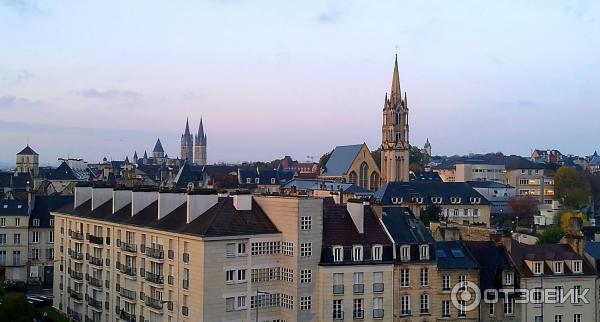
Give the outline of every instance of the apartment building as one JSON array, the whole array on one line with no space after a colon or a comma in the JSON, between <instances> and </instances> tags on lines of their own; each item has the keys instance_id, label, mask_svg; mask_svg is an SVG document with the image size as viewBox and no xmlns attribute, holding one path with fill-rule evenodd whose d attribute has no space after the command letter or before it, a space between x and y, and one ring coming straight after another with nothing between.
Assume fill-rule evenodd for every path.
<instances>
[{"instance_id":1,"label":"apartment building","mask_svg":"<svg viewBox=\"0 0 600 322\"><path fill-rule=\"evenodd\" d=\"M323 240L318 278L319 292L319 321L350 321L354 320L369 321L393 321L394 314L391 309L393 305L393 243L376 215L371 208L369 202L349 199L346 205L335 204L330 198L325 203Z\"/></svg>"},{"instance_id":2,"label":"apartment building","mask_svg":"<svg viewBox=\"0 0 600 322\"><path fill-rule=\"evenodd\" d=\"M491 206L488 200L484 198L481 194L467 184L462 182L429 182L413 181L411 182L391 182L386 185L375 193L374 197L383 205L389 207L408 207L418 217L421 211L429 205L434 205L440 207L444 218L449 221L467 225L474 224L480 224L489 227L490 221Z\"/></svg>"},{"instance_id":3,"label":"apartment building","mask_svg":"<svg viewBox=\"0 0 600 322\"><path fill-rule=\"evenodd\" d=\"M12 197L10 194L0 201L0 266L1 276L4 280L21 281L26 281L28 274L27 270L28 258L28 220L29 216L28 211L28 201L22 200Z\"/></svg>"},{"instance_id":4,"label":"apartment building","mask_svg":"<svg viewBox=\"0 0 600 322\"><path fill-rule=\"evenodd\" d=\"M522 244L505 236L502 241L512 263L516 269L516 277L520 289L528 289L530 301L520 306L520 314L517 319L521 321L597 321L596 310L598 292L596 283L597 275L590 263L583 256L583 241L579 238L572 236L566 236L567 244L551 244L529 245ZM585 296L585 300L579 297L579 295ZM549 289L551 293L544 292Z\"/></svg>"},{"instance_id":5,"label":"apartment building","mask_svg":"<svg viewBox=\"0 0 600 322\"><path fill-rule=\"evenodd\" d=\"M492 164L484 160L476 159L468 159L457 162L455 166L455 182L480 181L492 181L499 182L502 180L505 167L503 164Z\"/></svg>"}]
</instances>

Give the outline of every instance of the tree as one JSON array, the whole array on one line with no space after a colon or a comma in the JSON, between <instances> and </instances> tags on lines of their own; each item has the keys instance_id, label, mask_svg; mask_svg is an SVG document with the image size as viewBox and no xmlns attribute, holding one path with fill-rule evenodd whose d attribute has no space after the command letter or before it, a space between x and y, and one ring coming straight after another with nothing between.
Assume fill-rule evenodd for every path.
<instances>
[{"instance_id":1,"label":"tree","mask_svg":"<svg viewBox=\"0 0 600 322\"><path fill-rule=\"evenodd\" d=\"M557 225L552 225L550 226L549 226L539 235L537 243L540 244L555 244L559 242L561 242L560 241L564 235L564 233L561 227Z\"/></svg>"},{"instance_id":2,"label":"tree","mask_svg":"<svg viewBox=\"0 0 600 322\"><path fill-rule=\"evenodd\" d=\"M534 223L533 218L538 212L538 201L530 196L519 196L517 197L510 197L508 200L508 205L511 207L513 220L515 219L519 221L515 223L517 227L520 224L531 225Z\"/></svg>"},{"instance_id":3,"label":"tree","mask_svg":"<svg viewBox=\"0 0 600 322\"><path fill-rule=\"evenodd\" d=\"M31 306L27 301L26 297L24 293L7 293L2 299L0 306L0 321L23 322L29 322L33 320L33 310Z\"/></svg>"},{"instance_id":4,"label":"tree","mask_svg":"<svg viewBox=\"0 0 600 322\"><path fill-rule=\"evenodd\" d=\"M416 172L420 172L424 170L425 164L425 157L420 148L416 146L410 146L409 155L410 159L409 167L410 171Z\"/></svg>"},{"instance_id":5,"label":"tree","mask_svg":"<svg viewBox=\"0 0 600 322\"><path fill-rule=\"evenodd\" d=\"M333 152L334 151L330 151L324 154L320 157L318 165L320 169L323 169L331 156L331 155Z\"/></svg>"},{"instance_id":6,"label":"tree","mask_svg":"<svg viewBox=\"0 0 600 322\"><path fill-rule=\"evenodd\" d=\"M431 204L429 204L425 209L420 212L420 216L419 217L422 222L428 227L430 224L430 222L438 222L441 220L441 216L442 210L439 206Z\"/></svg>"},{"instance_id":7,"label":"tree","mask_svg":"<svg viewBox=\"0 0 600 322\"><path fill-rule=\"evenodd\" d=\"M371 154L377 165L381 170L381 148L379 148L371 152Z\"/></svg>"},{"instance_id":8,"label":"tree","mask_svg":"<svg viewBox=\"0 0 600 322\"><path fill-rule=\"evenodd\" d=\"M591 193L591 188L589 182L584 175L580 173L573 167L562 166L557 171L554 178L555 193L565 207L573 209L578 209L582 206L588 203Z\"/></svg>"}]
</instances>

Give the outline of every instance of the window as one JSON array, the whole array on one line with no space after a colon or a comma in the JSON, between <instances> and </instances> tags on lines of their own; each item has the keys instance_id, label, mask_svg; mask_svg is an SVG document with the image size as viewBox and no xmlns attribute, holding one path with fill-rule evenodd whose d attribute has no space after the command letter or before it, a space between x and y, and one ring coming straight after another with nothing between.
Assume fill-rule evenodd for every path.
<instances>
[{"instance_id":1,"label":"window","mask_svg":"<svg viewBox=\"0 0 600 322\"><path fill-rule=\"evenodd\" d=\"M379 293L384 291L383 276L383 272L374 272L373 275L373 292L379 292Z\"/></svg>"},{"instance_id":2,"label":"window","mask_svg":"<svg viewBox=\"0 0 600 322\"><path fill-rule=\"evenodd\" d=\"M276 178L271 178L271 184L275 184L276 182Z\"/></svg>"},{"instance_id":3,"label":"window","mask_svg":"<svg viewBox=\"0 0 600 322\"><path fill-rule=\"evenodd\" d=\"M382 253L383 247L380 245L374 245L376 246L372 246L372 260L377 261L381 261L382 259Z\"/></svg>"},{"instance_id":4,"label":"window","mask_svg":"<svg viewBox=\"0 0 600 322\"><path fill-rule=\"evenodd\" d=\"M310 257L312 254L312 243L308 242L309 243L301 243L300 254L301 257Z\"/></svg>"},{"instance_id":5,"label":"window","mask_svg":"<svg viewBox=\"0 0 600 322\"><path fill-rule=\"evenodd\" d=\"M311 296L301 296L300 299L300 310L311 310L312 308L312 300Z\"/></svg>"},{"instance_id":6,"label":"window","mask_svg":"<svg viewBox=\"0 0 600 322\"><path fill-rule=\"evenodd\" d=\"M226 307L226 311L234 311L235 309L235 297L228 297L225 299Z\"/></svg>"},{"instance_id":7,"label":"window","mask_svg":"<svg viewBox=\"0 0 600 322\"><path fill-rule=\"evenodd\" d=\"M511 298L507 299L505 298L503 302L504 310L504 314L507 315L512 315L513 313L514 299Z\"/></svg>"},{"instance_id":8,"label":"window","mask_svg":"<svg viewBox=\"0 0 600 322\"><path fill-rule=\"evenodd\" d=\"M0 245L5 245L6 243L6 234L0 234Z\"/></svg>"},{"instance_id":9,"label":"window","mask_svg":"<svg viewBox=\"0 0 600 322\"><path fill-rule=\"evenodd\" d=\"M282 243L281 241L282 254L286 256L293 256L294 254L294 247L293 242L283 241Z\"/></svg>"},{"instance_id":10,"label":"window","mask_svg":"<svg viewBox=\"0 0 600 322\"><path fill-rule=\"evenodd\" d=\"M335 299L337 300L333 300L333 319L335 320L339 320L343 319L343 307L342 300L340 299Z\"/></svg>"},{"instance_id":11,"label":"window","mask_svg":"<svg viewBox=\"0 0 600 322\"><path fill-rule=\"evenodd\" d=\"M573 288L574 293L573 298L573 303L575 304L579 304L580 302L581 286L577 285L576 284Z\"/></svg>"},{"instance_id":12,"label":"window","mask_svg":"<svg viewBox=\"0 0 600 322\"><path fill-rule=\"evenodd\" d=\"M429 279L428 268L421 268L420 271L420 283L422 287L424 287L428 286Z\"/></svg>"},{"instance_id":13,"label":"window","mask_svg":"<svg viewBox=\"0 0 600 322\"><path fill-rule=\"evenodd\" d=\"M49 231L48 239L48 243L54 243L54 231L50 230L52 231Z\"/></svg>"},{"instance_id":14,"label":"window","mask_svg":"<svg viewBox=\"0 0 600 322\"><path fill-rule=\"evenodd\" d=\"M352 275L354 276L353 293L361 294L364 293L364 273L362 272L356 272Z\"/></svg>"},{"instance_id":15,"label":"window","mask_svg":"<svg viewBox=\"0 0 600 322\"><path fill-rule=\"evenodd\" d=\"M460 275L458 276L458 280L459 286L460 284L459 290L465 290L466 288L466 275Z\"/></svg>"},{"instance_id":16,"label":"window","mask_svg":"<svg viewBox=\"0 0 600 322\"><path fill-rule=\"evenodd\" d=\"M33 219L32 223L34 227L39 227L40 225L40 220L38 219Z\"/></svg>"},{"instance_id":17,"label":"window","mask_svg":"<svg viewBox=\"0 0 600 322\"><path fill-rule=\"evenodd\" d=\"M6 218L0 218L0 225L1 227L5 227L6 225Z\"/></svg>"},{"instance_id":18,"label":"window","mask_svg":"<svg viewBox=\"0 0 600 322\"><path fill-rule=\"evenodd\" d=\"M354 299L353 302L353 318L356 319L363 319L364 317L364 310L363 299Z\"/></svg>"},{"instance_id":19,"label":"window","mask_svg":"<svg viewBox=\"0 0 600 322\"><path fill-rule=\"evenodd\" d=\"M450 289L451 280L450 275L443 275L442 278L442 290L445 291L450 291L451 287Z\"/></svg>"},{"instance_id":20,"label":"window","mask_svg":"<svg viewBox=\"0 0 600 322\"><path fill-rule=\"evenodd\" d=\"M235 270L230 270L226 271L226 282L233 282L235 277Z\"/></svg>"},{"instance_id":21,"label":"window","mask_svg":"<svg viewBox=\"0 0 600 322\"><path fill-rule=\"evenodd\" d=\"M534 274L539 275L543 274L542 273L542 263L540 262L535 262L533 266L534 266L533 268Z\"/></svg>"},{"instance_id":22,"label":"window","mask_svg":"<svg viewBox=\"0 0 600 322\"><path fill-rule=\"evenodd\" d=\"M411 314L410 305L410 296L408 295L402 295L401 298L401 315L409 315Z\"/></svg>"},{"instance_id":23,"label":"window","mask_svg":"<svg viewBox=\"0 0 600 322\"><path fill-rule=\"evenodd\" d=\"M532 303L539 304L537 303L541 303L542 299L542 290L539 288L535 288L532 293Z\"/></svg>"},{"instance_id":24,"label":"window","mask_svg":"<svg viewBox=\"0 0 600 322\"><path fill-rule=\"evenodd\" d=\"M432 203L437 204L441 204L442 202L442 198L440 197L431 197L431 199Z\"/></svg>"},{"instance_id":25,"label":"window","mask_svg":"<svg viewBox=\"0 0 600 322\"><path fill-rule=\"evenodd\" d=\"M39 249L35 248L34 247L31 251L31 256L32 260L39 260Z\"/></svg>"},{"instance_id":26,"label":"window","mask_svg":"<svg viewBox=\"0 0 600 322\"><path fill-rule=\"evenodd\" d=\"M369 169L369 168L366 162L363 162L360 167L359 172L359 186L363 188L368 189Z\"/></svg>"},{"instance_id":27,"label":"window","mask_svg":"<svg viewBox=\"0 0 600 322\"><path fill-rule=\"evenodd\" d=\"M420 248L420 259L423 260L428 260L429 258L429 245L421 245Z\"/></svg>"},{"instance_id":28,"label":"window","mask_svg":"<svg viewBox=\"0 0 600 322\"><path fill-rule=\"evenodd\" d=\"M342 294L344 293L343 274L344 273L333 273L333 293L336 294Z\"/></svg>"},{"instance_id":29,"label":"window","mask_svg":"<svg viewBox=\"0 0 600 322\"><path fill-rule=\"evenodd\" d=\"M457 307L458 312L458 316L461 317L467 316L466 315L466 301L463 300L459 300L458 303L458 309Z\"/></svg>"},{"instance_id":30,"label":"window","mask_svg":"<svg viewBox=\"0 0 600 322\"><path fill-rule=\"evenodd\" d=\"M246 183L249 184L251 183L251 178L247 177L249 178L246 178Z\"/></svg>"},{"instance_id":31,"label":"window","mask_svg":"<svg viewBox=\"0 0 600 322\"><path fill-rule=\"evenodd\" d=\"M555 315L554 320L554 322L561 322L563 321L562 316L563 315Z\"/></svg>"},{"instance_id":32,"label":"window","mask_svg":"<svg viewBox=\"0 0 600 322\"><path fill-rule=\"evenodd\" d=\"M401 287L409 287L409 270L407 269L401 269Z\"/></svg>"},{"instance_id":33,"label":"window","mask_svg":"<svg viewBox=\"0 0 600 322\"><path fill-rule=\"evenodd\" d=\"M20 226L20 218L15 218L15 226L18 227Z\"/></svg>"},{"instance_id":34,"label":"window","mask_svg":"<svg viewBox=\"0 0 600 322\"><path fill-rule=\"evenodd\" d=\"M50 219L49 222L50 227L53 227L54 225L54 219Z\"/></svg>"},{"instance_id":35,"label":"window","mask_svg":"<svg viewBox=\"0 0 600 322\"><path fill-rule=\"evenodd\" d=\"M429 312L429 295L427 294L421 294L420 299L420 313L424 314Z\"/></svg>"},{"instance_id":36,"label":"window","mask_svg":"<svg viewBox=\"0 0 600 322\"><path fill-rule=\"evenodd\" d=\"M235 243L227 243L226 248L226 255L227 257L231 257L234 256L235 248L236 247Z\"/></svg>"},{"instance_id":37,"label":"window","mask_svg":"<svg viewBox=\"0 0 600 322\"><path fill-rule=\"evenodd\" d=\"M39 231L32 231L32 243L39 243Z\"/></svg>"},{"instance_id":38,"label":"window","mask_svg":"<svg viewBox=\"0 0 600 322\"><path fill-rule=\"evenodd\" d=\"M357 182L357 175L355 171L351 171L349 175L349 183L354 184L358 183Z\"/></svg>"},{"instance_id":39,"label":"window","mask_svg":"<svg viewBox=\"0 0 600 322\"><path fill-rule=\"evenodd\" d=\"M363 259L363 250L362 246L353 246L353 261L362 261Z\"/></svg>"},{"instance_id":40,"label":"window","mask_svg":"<svg viewBox=\"0 0 600 322\"><path fill-rule=\"evenodd\" d=\"M513 284L513 280L514 274L513 272L506 272L505 275L505 285L511 285Z\"/></svg>"},{"instance_id":41,"label":"window","mask_svg":"<svg viewBox=\"0 0 600 322\"><path fill-rule=\"evenodd\" d=\"M237 299L236 303L237 305L236 309L242 309L246 308L246 297L244 296L238 296Z\"/></svg>"},{"instance_id":42,"label":"window","mask_svg":"<svg viewBox=\"0 0 600 322\"><path fill-rule=\"evenodd\" d=\"M20 233L16 233L14 234L13 243L16 245L20 245L21 237Z\"/></svg>"},{"instance_id":43,"label":"window","mask_svg":"<svg viewBox=\"0 0 600 322\"><path fill-rule=\"evenodd\" d=\"M310 269L302 269L300 275L300 282L303 284L312 282L312 270Z\"/></svg>"},{"instance_id":44,"label":"window","mask_svg":"<svg viewBox=\"0 0 600 322\"><path fill-rule=\"evenodd\" d=\"M255 184L259 184L260 183L260 179L259 178L255 178Z\"/></svg>"},{"instance_id":45,"label":"window","mask_svg":"<svg viewBox=\"0 0 600 322\"><path fill-rule=\"evenodd\" d=\"M18 266L19 266L21 262L20 259L20 251L13 251L13 265Z\"/></svg>"},{"instance_id":46,"label":"window","mask_svg":"<svg viewBox=\"0 0 600 322\"><path fill-rule=\"evenodd\" d=\"M400 252L401 256L401 261L406 261L410 260L410 246L406 245L402 246L401 246Z\"/></svg>"},{"instance_id":47,"label":"window","mask_svg":"<svg viewBox=\"0 0 600 322\"><path fill-rule=\"evenodd\" d=\"M301 220L300 224L301 230L310 230L312 227L312 217L310 216L301 216Z\"/></svg>"},{"instance_id":48,"label":"window","mask_svg":"<svg viewBox=\"0 0 600 322\"><path fill-rule=\"evenodd\" d=\"M247 280L246 279L246 270L244 269L239 269L241 270L237 270L237 278L238 282Z\"/></svg>"},{"instance_id":49,"label":"window","mask_svg":"<svg viewBox=\"0 0 600 322\"><path fill-rule=\"evenodd\" d=\"M246 243L242 242L237 244L237 255L240 256L246 255Z\"/></svg>"},{"instance_id":50,"label":"window","mask_svg":"<svg viewBox=\"0 0 600 322\"><path fill-rule=\"evenodd\" d=\"M489 302L489 314L490 316L494 316L495 314L495 303L491 302L490 304Z\"/></svg>"},{"instance_id":51,"label":"window","mask_svg":"<svg viewBox=\"0 0 600 322\"><path fill-rule=\"evenodd\" d=\"M578 314L574 314L573 317L573 322L582 322L582 314L576 313Z\"/></svg>"},{"instance_id":52,"label":"window","mask_svg":"<svg viewBox=\"0 0 600 322\"><path fill-rule=\"evenodd\" d=\"M582 271L582 262L579 260L575 260L571 263L573 263L573 273L581 273Z\"/></svg>"},{"instance_id":53,"label":"window","mask_svg":"<svg viewBox=\"0 0 600 322\"><path fill-rule=\"evenodd\" d=\"M442 317L450 317L450 301L446 300L442 301Z\"/></svg>"},{"instance_id":54,"label":"window","mask_svg":"<svg viewBox=\"0 0 600 322\"><path fill-rule=\"evenodd\" d=\"M559 274L563 273L563 262L554 262L554 273Z\"/></svg>"},{"instance_id":55,"label":"window","mask_svg":"<svg viewBox=\"0 0 600 322\"><path fill-rule=\"evenodd\" d=\"M560 303L562 301L563 295L563 287L561 286L555 286L555 291L556 303Z\"/></svg>"},{"instance_id":56,"label":"window","mask_svg":"<svg viewBox=\"0 0 600 322\"><path fill-rule=\"evenodd\" d=\"M54 249L52 248L48 248L47 251L47 257L48 261L53 261L54 259Z\"/></svg>"}]
</instances>

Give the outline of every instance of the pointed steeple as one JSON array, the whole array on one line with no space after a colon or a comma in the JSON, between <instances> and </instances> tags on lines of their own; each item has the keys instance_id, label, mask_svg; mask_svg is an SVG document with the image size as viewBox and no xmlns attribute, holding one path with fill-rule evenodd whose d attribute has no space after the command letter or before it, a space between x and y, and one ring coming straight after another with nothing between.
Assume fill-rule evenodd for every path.
<instances>
[{"instance_id":1,"label":"pointed steeple","mask_svg":"<svg viewBox=\"0 0 600 322\"><path fill-rule=\"evenodd\" d=\"M391 90L390 96L390 100L394 103L399 102L401 99L401 94L399 77L398 66L397 55L396 53L395 60L394 68L393 72Z\"/></svg>"},{"instance_id":2,"label":"pointed steeple","mask_svg":"<svg viewBox=\"0 0 600 322\"><path fill-rule=\"evenodd\" d=\"M130 162L128 158L128 156L126 156L125 161L124 159L125 164L129 164Z\"/></svg>"},{"instance_id":3,"label":"pointed steeple","mask_svg":"<svg viewBox=\"0 0 600 322\"><path fill-rule=\"evenodd\" d=\"M134 150L134 153L133 158L135 162L138 158L137 151Z\"/></svg>"},{"instance_id":4,"label":"pointed steeple","mask_svg":"<svg viewBox=\"0 0 600 322\"><path fill-rule=\"evenodd\" d=\"M189 136L190 135L189 124L189 120L190 119L186 118L186 125L184 134L185 136Z\"/></svg>"},{"instance_id":5,"label":"pointed steeple","mask_svg":"<svg viewBox=\"0 0 600 322\"><path fill-rule=\"evenodd\" d=\"M144 152L143 158L146 159L148 158L146 149Z\"/></svg>"},{"instance_id":6,"label":"pointed steeple","mask_svg":"<svg viewBox=\"0 0 600 322\"><path fill-rule=\"evenodd\" d=\"M199 134L197 134L199 138L203 138L204 136L203 124L202 117L201 118L199 126L198 133Z\"/></svg>"},{"instance_id":7,"label":"pointed steeple","mask_svg":"<svg viewBox=\"0 0 600 322\"><path fill-rule=\"evenodd\" d=\"M164 152L164 150L160 141L160 139L157 139L157 141L153 150L153 152Z\"/></svg>"}]
</instances>

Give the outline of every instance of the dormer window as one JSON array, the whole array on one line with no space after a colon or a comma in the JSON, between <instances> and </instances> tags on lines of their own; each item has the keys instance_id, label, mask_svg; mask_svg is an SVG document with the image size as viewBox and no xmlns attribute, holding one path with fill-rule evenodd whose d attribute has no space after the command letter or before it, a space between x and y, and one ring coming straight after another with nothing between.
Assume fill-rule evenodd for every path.
<instances>
[{"instance_id":1,"label":"dormer window","mask_svg":"<svg viewBox=\"0 0 600 322\"><path fill-rule=\"evenodd\" d=\"M450 197L450 202L453 204L460 204L461 202L461 198L459 197Z\"/></svg>"},{"instance_id":2,"label":"dormer window","mask_svg":"<svg viewBox=\"0 0 600 322\"><path fill-rule=\"evenodd\" d=\"M563 272L563 262L557 261L558 262L554 262L554 273L557 274L562 274Z\"/></svg>"},{"instance_id":3,"label":"dormer window","mask_svg":"<svg viewBox=\"0 0 600 322\"><path fill-rule=\"evenodd\" d=\"M40 226L40 219L33 219L33 226L37 227Z\"/></svg>"},{"instance_id":4,"label":"dormer window","mask_svg":"<svg viewBox=\"0 0 600 322\"><path fill-rule=\"evenodd\" d=\"M582 261L580 260L573 260L572 263L572 269L573 273L582 273Z\"/></svg>"},{"instance_id":5,"label":"dormer window","mask_svg":"<svg viewBox=\"0 0 600 322\"><path fill-rule=\"evenodd\" d=\"M333 258L334 262L342 262L343 260L343 247L341 246L334 246L333 249Z\"/></svg>"},{"instance_id":6,"label":"dormer window","mask_svg":"<svg viewBox=\"0 0 600 322\"><path fill-rule=\"evenodd\" d=\"M357 262L362 261L363 261L363 247L359 245L355 246L353 246L353 261Z\"/></svg>"},{"instance_id":7,"label":"dormer window","mask_svg":"<svg viewBox=\"0 0 600 322\"><path fill-rule=\"evenodd\" d=\"M441 204L442 202L442 197L432 197L431 199L432 203L437 204Z\"/></svg>"},{"instance_id":8,"label":"dormer window","mask_svg":"<svg viewBox=\"0 0 600 322\"><path fill-rule=\"evenodd\" d=\"M420 259L423 260L428 260L429 258L429 245L421 245L420 248Z\"/></svg>"},{"instance_id":9,"label":"dormer window","mask_svg":"<svg viewBox=\"0 0 600 322\"><path fill-rule=\"evenodd\" d=\"M533 274L537 275L541 275L542 273L542 262L534 262L533 265Z\"/></svg>"},{"instance_id":10,"label":"dormer window","mask_svg":"<svg viewBox=\"0 0 600 322\"><path fill-rule=\"evenodd\" d=\"M471 203L474 204L480 204L481 200L481 198L479 197L471 197L470 200Z\"/></svg>"},{"instance_id":11,"label":"dormer window","mask_svg":"<svg viewBox=\"0 0 600 322\"><path fill-rule=\"evenodd\" d=\"M401 204L403 202L403 198L399 197L393 197L391 198L392 204Z\"/></svg>"},{"instance_id":12,"label":"dormer window","mask_svg":"<svg viewBox=\"0 0 600 322\"><path fill-rule=\"evenodd\" d=\"M259 184L260 181L259 178L255 178L255 184Z\"/></svg>"},{"instance_id":13,"label":"dormer window","mask_svg":"<svg viewBox=\"0 0 600 322\"><path fill-rule=\"evenodd\" d=\"M410 246L406 245L402 245L400 249L400 255L401 261L409 261L410 259Z\"/></svg>"},{"instance_id":14,"label":"dormer window","mask_svg":"<svg viewBox=\"0 0 600 322\"><path fill-rule=\"evenodd\" d=\"M251 178L246 178L246 183L249 184L251 183Z\"/></svg>"},{"instance_id":15,"label":"dormer window","mask_svg":"<svg viewBox=\"0 0 600 322\"><path fill-rule=\"evenodd\" d=\"M413 197L412 200L413 202L421 204L423 203L423 198L421 197Z\"/></svg>"},{"instance_id":16,"label":"dormer window","mask_svg":"<svg viewBox=\"0 0 600 322\"><path fill-rule=\"evenodd\" d=\"M382 260L382 256L383 248L381 245L375 245L373 246L372 247L372 260L375 261L380 261Z\"/></svg>"},{"instance_id":17,"label":"dormer window","mask_svg":"<svg viewBox=\"0 0 600 322\"><path fill-rule=\"evenodd\" d=\"M514 273L512 272L506 272L504 276L504 284L507 285L513 285Z\"/></svg>"},{"instance_id":18,"label":"dormer window","mask_svg":"<svg viewBox=\"0 0 600 322\"><path fill-rule=\"evenodd\" d=\"M271 184L275 184L276 183L276 179L275 178L271 178Z\"/></svg>"}]
</instances>

